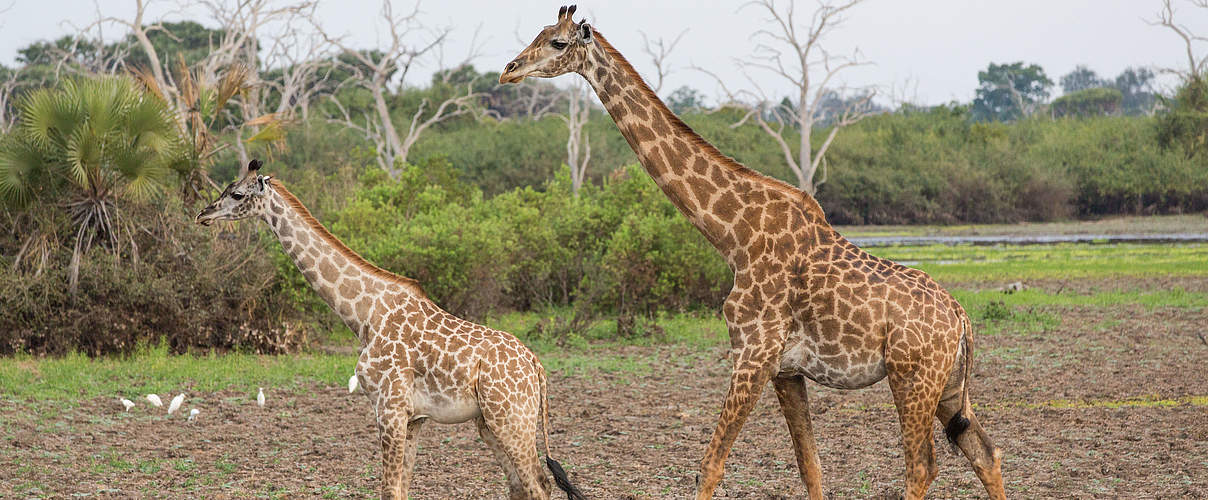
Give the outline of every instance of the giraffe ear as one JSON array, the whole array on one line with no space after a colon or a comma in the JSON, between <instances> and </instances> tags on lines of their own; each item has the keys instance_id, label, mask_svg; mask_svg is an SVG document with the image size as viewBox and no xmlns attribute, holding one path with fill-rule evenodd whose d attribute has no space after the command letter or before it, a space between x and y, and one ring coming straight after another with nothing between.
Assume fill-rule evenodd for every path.
<instances>
[{"instance_id":1,"label":"giraffe ear","mask_svg":"<svg viewBox=\"0 0 1208 500\"><path fill-rule=\"evenodd\" d=\"M266 190L266 181L271 177L267 176L258 176L257 179L258 189L261 194Z\"/></svg>"},{"instance_id":2,"label":"giraffe ear","mask_svg":"<svg viewBox=\"0 0 1208 500\"><path fill-rule=\"evenodd\" d=\"M592 30L591 26L585 20L580 23L578 28L580 41L584 44L588 44L592 43L593 39Z\"/></svg>"}]
</instances>

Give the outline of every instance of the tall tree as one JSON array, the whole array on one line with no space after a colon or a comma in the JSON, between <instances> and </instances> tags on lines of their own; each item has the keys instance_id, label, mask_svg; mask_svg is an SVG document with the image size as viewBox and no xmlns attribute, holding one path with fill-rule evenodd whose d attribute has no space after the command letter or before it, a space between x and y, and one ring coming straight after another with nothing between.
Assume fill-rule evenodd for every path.
<instances>
[{"instance_id":1,"label":"tall tree","mask_svg":"<svg viewBox=\"0 0 1208 500\"><path fill-rule=\"evenodd\" d=\"M411 12L395 15L391 0L382 0L381 17L386 23L389 35L386 49L379 51L354 50L343 39L331 36L312 16L312 23L325 39L339 48L343 54L355 60L356 64L343 66L352 75L345 83L364 88L372 95L373 111L355 119L333 94L331 101L341 115L328 119L357 131L376 145L378 165L393 178L397 178L405 166L409 152L424 131L436 124L471 111L479 95L473 91L472 82L460 86L462 90L434 105L427 99L422 100L403 133L395 126L387 100L397 72L397 93L402 93L408 72L415 65L427 59L434 59L446 78L451 78L459 72L446 70L441 64L439 56L451 30L447 28L427 30L421 20L418 0ZM476 54L472 43L471 52L462 63L452 66L456 68L467 67ZM433 34L425 39L420 33L428 31Z\"/></svg>"},{"instance_id":2,"label":"tall tree","mask_svg":"<svg viewBox=\"0 0 1208 500\"><path fill-rule=\"evenodd\" d=\"M1172 0L1162 0L1162 7L1154 20L1149 21L1149 25L1165 27L1173 32L1183 40L1187 67L1182 69L1176 68L1166 68L1165 71L1178 75L1182 80L1187 81L1198 78L1203 78L1208 67L1208 55L1200 56L1196 54L1196 48L1208 41L1208 37L1196 34L1184 24L1177 22L1175 18L1176 11ZM1199 9L1208 9L1208 0L1186 0L1186 4Z\"/></svg>"},{"instance_id":3,"label":"tall tree","mask_svg":"<svg viewBox=\"0 0 1208 500\"><path fill-rule=\"evenodd\" d=\"M987 70L978 72L979 85L973 105L973 113L978 119L1008 121L1031 115L1049 97L1049 90L1053 84L1038 64L1025 65L1022 61L1008 64L990 64Z\"/></svg>"},{"instance_id":4,"label":"tall tree","mask_svg":"<svg viewBox=\"0 0 1208 500\"><path fill-rule=\"evenodd\" d=\"M704 106L704 96L700 91L685 85L674 90L667 98L667 103L671 110L677 114L682 114L688 111L699 109Z\"/></svg>"},{"instance_id":5,"label":"tall tree","mask_svg":"<svg viewBox=\"0 0 1208 500\"><path fill-rule=\"evenodd\" d=\"M584 132L584 127L589 121L592 108L592 104L588 92L583 89L581 84L575 83L568 92L569 109L566 115L558 115L566 122L568 130L567 153L567 163L571 170L573 194L577 197L584 180L591 154L590 137Z\"/></svg>"},{"instance_id":6,"label":"tall tree","mask_svg":"<svg viewBox=\"0 0 1208 500\"><path fill-rule=\"evenodd\" d=\"M1145 115L1153 113L1157 99L1157 95L1153 87L1154 72L1148 68L1140 67L1124 69L1115 79L1113 85L1122 95L1122 101L1121 106L1124 113L1131 115Z\"/></svg>"},{"instance_id":7,"label":"tall tree","mask_svg":"<svg viewBox=\"0 0 1208 500\"><path fill-rule=\"evenodd\" d=\"M779 8L774 0L757 0L745 4L743 8L753 7L767 15L766 28L756 31L753 36L758 41L750 61L740 63L744 68L768 71L791 85L796 95L776 101L760 90L731 93L715 73L699 68L694 68L713 77L727 95L728 104L743 107L749 111L733 128L751 121L778 143L788 168L797 177L797 186L813 196L826 177L815 179L815 175L824 163L826 152L841 129L875 113L872 103L875 91L866 88L856 93L860 96L837 111L822 106L828 94L845 90L835 86L835 80L844 70L869 63L860 59L858 50L850 57L837 56L823 47L823 40L844 23L846 13L864 0L849 0L839 3L821 3L806 25L799 19L795 0L790 0L785 8ZM830 129L819 146L815 147L812 142L812 131L828 122ZM748 81L757 81L748 75Z\"/></svg>"},{"instance_id":8,"label":"tall tree","mask_svg":"<svg viewBox=\"0 0 1208 500\"><path fill-rule=\"evenodd\" d=\"M1100 78L1094 71L1083 65L1078 65L1074 70L1061 77L1060 82L1063 92L1067 94L1093 88L1108 87L1111 83Z\"/></svg>"}]
</instances>

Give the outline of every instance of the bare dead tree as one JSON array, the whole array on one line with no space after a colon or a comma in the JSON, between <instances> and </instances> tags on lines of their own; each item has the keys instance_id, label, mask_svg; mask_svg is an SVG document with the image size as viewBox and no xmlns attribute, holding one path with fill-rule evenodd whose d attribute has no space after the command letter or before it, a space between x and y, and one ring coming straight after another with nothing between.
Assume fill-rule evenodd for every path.
<instances>
[{"instance_id":1,"label":"bare dead tree","mask_svg":"<svg viewBox=\"0 0 1208 500\"><path fill-rule=\"evenodd\" d=\"M577 83L566 91L569 103L567 115L557 114L567 125L568 132L567 149L567 163L571 170L572 184L572 190L576 198L585 178L586 171L591 155L591 150L589 137L584 131L584 126L588 123L592 107L588 93Z\"/></svg>"},{"instance_id":2,"label":"bare dead tree","mask_svg":"<svg viewBox=\"0 0 1208 500\"><path fill-rule=\"evenodd\" d=\"M848 0L838 4L822 3L814 12L808 25L802 26L797 18L796 1L790 0L786 9L779 9L774 0L757 0L745 4L742 8L753 7L766 12L768 28L756 31L752 37L759 40L750 61L737 61L744 70L758 69L768 71L788 82L796 91L795 98L773 103L745 70L743 74L755 89L731 92L715 73L698 67L693 68L712 76L725 92L726 105L747 108L746 115L731 127L739 127L750 120L776 141L783 153L786 164L796 177L800 188L812 195L826 180L824 168L822 178L815 179L816 173L825 166L825 154L840 130L873 114L872 100L876 90L864 88L861 97L849 101L838 111L819 106L829 92L846 92L846 88L836 88L833 83L840 73L850 68L870 64L862 60L858 51L851 56L836 56L823 48L822 41L845 21L843 14L865 0ZM831 126L827 136L815 150L810 138L814 128L824 123ZM798 134L796 155L790 143L793 132Z\"/></svg>"},{"instance_id":3,"label":"bare dead tree","mask_svg":"<svg viewBox=\"0 0 1208 500\"><path fill-rule=\"evenodd\" d=\"M334 66L328 62L331 44L318 33L303 34L295 29L287 29L270 37L268 51L265 57L266 67L279 69L281 73L280 78L263 82L273 89L279 98L274 114L285 119L299 113L304 121L309 117L309 106L317 94L329 89L327 82Z\"/></svg>"},{"instance_id":4,"label":"bare dead tree","mask_svg":"<svg viewBox=\"0 0 1208 500\"><path fill-rule=\"evenodd\" d=\"M280 3L273 0L243 0L233 3L220 0L195 0L196 4L206 9L210 17L222 27L221 37L203 60L196 64L193 77L203 86L218 82L223 71L236 65L246 68L246 79L241 90L234 101L239 109L239 117L232 117L233 129L237 138L233 143L239 156L239 164L244 167L249 163L248 142L278 142L282 138L281 121L292 108L286 100L286 113L278 114L268 111L271 85L261 78L262 70L268 68L260 62L261 36L270 25L280 25L279 32L290 33L296 32L295 22L308 20L313 17L317 1L305 0L289 3ZM267 59L277 63L280 51L290 51L292 47L270 43ZM304 72L296 76L304 77L310 75Z\"/></svg>"},{"instance_id":5,"label":"bare dead tree","mask_svg":"<svg viewBox=\"0 0 1208 500\"><path fill-rule=\"evenodd\" d=\"M381 51L356 50L345 43L342 39L330 36L312 16L312 23L322 36L360 64L342 64L353 75L350 83L367 89L373 98L374 112L362 115L363 123L358 123L337 101L336 106L342 111L340 116L329 117L329 121L342 124L361 133L377 146L378 165L394 179L403 171L399 166L405 163L410 150L422 133L435 124L469 112L478 95L472 91L472 82L465 84L464 89L434 106L426 99L422 101L413 115L404 135L400 134L393 121L386 100L392 81L398 80L397 89L403 91L408 71L426 57L444 58L439 54L451 31L448 27L427 31L419 18L420 13L418 1L410 12L395 16L390 0L382 0L381 17L388 25L389 38L387 47ZM418 40L423 32L431 33L428 40ZM464 64L474 57L473 49ZM338 100L334 94L330 97L333 102Z\"/></svg>"},{"instance_id":6,"label":"bare dead tree","mask_svg":"<svg viewBox=\"0 0 1208 500\"><path fill-rule=\"evenodd\" d=\"M147 24L148 8L155 0L135 0L135 13L130 19L101 15L98 3L98 19L84 30L112 24L126 27L147 59L148 68L133 68L148 88L163 98L174 110L181 130L195 139L205 134L200 120L196 115L196 105L202 89L214 89L216 93L235 98L241 116L231 118L238 137L234 144L241 157L240 164L247 165L247 155L242 138L246 123L259 123L252 128L275 123L270 117L265 117L264 108L266 97L261 90L264 86L259 78L260 70L258 35L264 27L274 23L288 23L312 14L316 2L307 0L284 3L273 0L241 0L233 3L217 0L179 1L179 6L201 6L221 28L221 39L212 40L206 56L191 67L186 67L184 61L161 57L148 35L158 30L172 37L162 22ZM220 148L211 148L203 141L195 141L195 148L210 153Z\"/></svg>"},{"instance_id":7,"label":"bare dead tree","mask_svg":"<svg viewBox=\"0 0 1208 500\"><path fill-rule=\"evenodd\" d=\"M656 94L660 93L666 76L670 74L671 68L667 60L671 53L682 39L688 30L684 29L675 38L668 43L661 37L655 40L653 44L646 34L640 30L639 33L642 37L643 41L643 50L652 62L655 68L655 76L653 89Z\"/></svg>"},{"instance_id":8,"label":"bare dead tree","mask_svg":"<svg viewBox=\"0 0 1208 500\"><path fill-rule=\"evenodd\" d=\"M20 75L20 68L6 71L0 75L3 79L0 82L0 134L4 134L9 132L15 123L16 117L16 113L9 113ZM0 19L4 19L3 15L15 6L15 2L0 10ZM0 29L5 24L0 21Z\"/></svg>"},{"instance_id":9,"label":"bare dead tree","mask_svg":"<svg viewBox=\"0 0 1208 500\"><path fill-rule=\"evenodd\" d=\"M1197 57L1195 53L1195 46L1200 43L1208 42L1208 37L1195 34L1186 25L1175 22L1175 9L1171 0L1162 0L1162 7L1154 20L1147 21L1149 25L1166 27L1178 35L1184 42L1188 65L1186 69L1164 68L1163 71L1175 74L1184 80L1203 77L1208 67L1208 55ZM1208 9L1208 0L1187 0L1188 5L1202 9Z\"/></svg>"},{"instance_id":10,"label":"bare dead tree","mask_svg":"<svg viewBox=\"0 0 1208 500\"><path fill-rule=\"evenodd\" d=\"M20 75L20 69L13 69L0 74L0 107L0 134L8 133L17 120L17 113L10 113L13 103L12 101L17 88Z\"/></svg>"}]
</instances>

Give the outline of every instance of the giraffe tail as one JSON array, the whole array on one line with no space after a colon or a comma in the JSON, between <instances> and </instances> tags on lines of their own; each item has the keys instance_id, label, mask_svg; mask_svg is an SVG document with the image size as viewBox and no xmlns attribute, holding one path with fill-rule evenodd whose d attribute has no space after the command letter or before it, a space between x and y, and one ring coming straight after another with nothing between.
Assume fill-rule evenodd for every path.
<instances>
[{"instance_id":1,"label":"giraffe tail","mask_svg":"<svg viewBox=\"0 0 1208 500\"><path fill-rule=\"evenodd\" d=\"M962 392L962 406L945 425L944 431L947 439L955 448L960 435L968 429L971 423L965 415L972 413L969 391L973 353L972 325L966 314L964 321L964 330L961 340L964 353Z\"/></svg>"},{"instance_id":2,"label":"giraffe tail","mask_svg":"<svg viewBox=\"0 0 1208 500\"><path fill-rule=\"evenodd\" d=\"M557 487L566 493L568 500L586 500L586 498L570 481L567 474L559 462L553 459L550 450L550 427L548 413L547 380L544 368L537 364L540 387L540 410L546 456L545 463L553 476Z\"/></svg>"}]
</instances>

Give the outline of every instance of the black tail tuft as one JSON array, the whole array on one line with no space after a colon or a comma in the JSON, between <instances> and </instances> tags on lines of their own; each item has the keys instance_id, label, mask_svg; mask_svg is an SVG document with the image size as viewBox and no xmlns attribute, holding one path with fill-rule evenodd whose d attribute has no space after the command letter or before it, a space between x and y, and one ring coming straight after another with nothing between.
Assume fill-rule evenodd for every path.
<instances>
[{"instance_id":1,"label":"black tail tuft","mask_svg":"<svg viewBox=\"0 0 1208 500\"><path fill-rule=\"evenodd\" d=\"M586 500L586 497L572 484L571 484L565 471L559 463L551 458L547 457L546 464L554 477L556 485L568 495L568 500Z\"/></svg>"},{"instance_id":2,"label":"black tail tuft","mask_svg":"<svg viewBox=\"0 0 1208 500\"><path fill-rule=\"evenodd\" d=\"M948 422L945 427L944 431L948 440L952 445L956 446L958 437L970 427L970 421L961 414L961 410L958 410Z\"/></svg>"}]
</instances>

